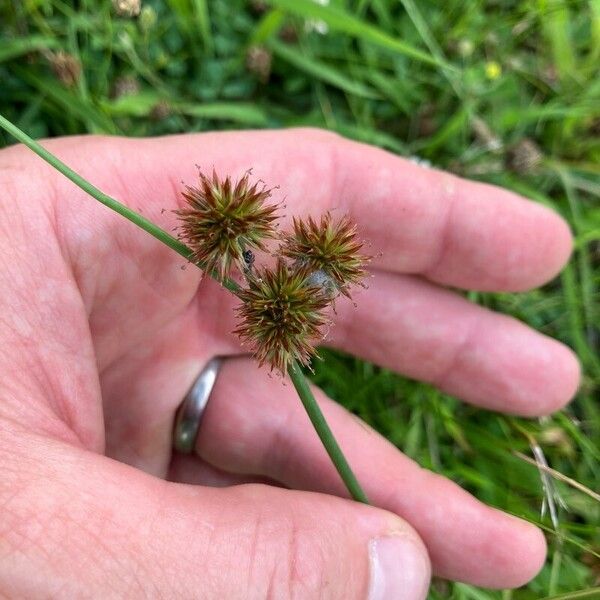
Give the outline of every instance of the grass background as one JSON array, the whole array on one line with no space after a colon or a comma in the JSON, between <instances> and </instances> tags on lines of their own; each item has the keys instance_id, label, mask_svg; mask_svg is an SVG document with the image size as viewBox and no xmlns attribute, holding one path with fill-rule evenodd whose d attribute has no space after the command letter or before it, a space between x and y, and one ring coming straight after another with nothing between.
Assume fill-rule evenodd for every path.
<instances>
[{"instance_id":1,"label":"grass background","mask_svg":"<svg viewBox=\"0 0 600 600\"><path fill-rule=\"evenodd\" d=\"M316 367L315 379L327 392L369 422L423 466L454 479L484 501L539 524L546 531L550 549L547 565L530 586L514 591L488 591L457 583L434 581L430 598L523 600L554 597L600 598L591 588L600 585L600 502L573 482L597 491L600 487L600 379L598 290L600 275L600 1L554 0L449 0L445 2L406 0L274 0L267 2L239 0L144 0L141 15L130 17L119 15L109 0L1 0L0 5L0 112L34 137L94 132L144 136L175 132L253 127L320 126L469 177L499 184L557 209L570 223L576 235L576 251L567 269L548 286L522 295L470 293L471 300L516 317L574 347L584 367L584 381L577 400L561 413L537 422L517 419L470 408L426 385L417 383L353 358L328 351ZM539 470L514 454L516 450L532 457L536 445L550 466L572 482L552 478L554 491L543 488ZM542 503L557 502L557 519L541 515ZM13 142L0 132L0 146Z\"/></svg>"}]
</instances>

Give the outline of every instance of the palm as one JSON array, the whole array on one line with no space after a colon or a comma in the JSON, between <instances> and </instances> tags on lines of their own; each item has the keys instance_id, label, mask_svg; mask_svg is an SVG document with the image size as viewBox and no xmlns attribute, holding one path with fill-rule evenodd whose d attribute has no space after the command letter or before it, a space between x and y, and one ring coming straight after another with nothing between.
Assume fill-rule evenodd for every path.
<instances>
[{"instance_id":1,"label":"palm","mask_svg":"<svg viewBox=\"0 0 600 600\"><path fill-rule=\"evenodd\" d=\"M410 376L429 381L466 400L489 408L528 415L544 414L561 406L573 394L579 376L576 363L567 349L513 321L475 307L437 284L467 288L519 290L543 282L556 272L568 255L570 244L567 228L556 217L505 192L422 170L376 150L360 148L316 132L267 132L176 138L142 142L106 139L63 140L48 144L69 164L102 189L166 228L173 228L181 180L194 183L195 165L236 176L250 168L270 185L279 185L287 214L320 214L329 207L351 212L377 257L369 291L359 295L357 308L342 300L329 343ZM243 476L272 479L286 486L343 494L343 489L290 389L243 358L226 363L208 407L198 441L196 458L171 457L171 432L175 410L195 376L212 355L241 355L239 343L232 335L234 298L167 248L95 202L17 148L2 155L6 162L39 169L36 179L52 181L48 191L32 188L17 172L15 188L26 219L44 245L30 247L19 268L27 271L32 287L61 280L59 291L49 287L45 305L19 308L34 312L36 327L46 345L36 351L52 358L45 368L53 385L43 385L39 401L51 407L38 415L68 414L59 420L84 446L161 477L192 483L237 481ZM542 553L539 536L532 529L480 504L452 484L424 472L319 394L334 430L374 503L402 515L422 534L439 575L490 585L509 585L522 581L537 568Z\"/></svg>"}]
</instances>

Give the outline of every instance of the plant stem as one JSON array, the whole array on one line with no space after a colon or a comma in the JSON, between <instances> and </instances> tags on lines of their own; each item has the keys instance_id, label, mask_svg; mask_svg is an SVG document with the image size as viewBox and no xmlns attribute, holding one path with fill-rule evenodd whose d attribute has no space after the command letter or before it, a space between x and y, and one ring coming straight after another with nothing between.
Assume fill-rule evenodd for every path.
<instances>
[{"instance_id":1,"label":"plant stem","mask_svg":"<svg viewBox=\"0 0 600 600\"><path fill-rule=\"evenodd\" d=\"M190 259L190 250L178 240L142 216L105 194L65 164L1 115L0 116L0 125L16 138L87 193L106 206L123 216L155 237L187 259Z\"/></svg>"},{"instance_id":2,"label":"plant stem","mask_svg":"<svg viewBox=\"0 0 600 600\"><path fill-rule=\"evenodd\" d=\"M307 380L298 363L294 359L288 369L288 374L319 437L339 474L351 495L356 501L369 504L368 498L359 483L334 436L311 390Z\"/></svg>"},{"instance_id":3,"label":"plant stem","mask_svg":"<svg viewBox=\"0 0 600 600\"><path fill-rule=\"evenodd\" d=\"M187 246L164 230L138 213L104 193L64 163L0 114L0 126L25 145L62 174L91 196L109 208L127 219L166 245L185 258L191 261L193 253ZM221 282L224 287L235 293L239 290L239 286L231 280L227 279Z\"/></svg>"},{"instance_id":4,"label":"plant stem","mask_svg":"<svg viewBox=\"0 0 600 600\"><path fill-rule=\"evenodd\" d=\"M141 215L104 193L73 170L0 114L0 126L92 197L141 228L188 260L191 260L193 253L186 245ZM305 376L295 360L288 369L288 373L311 421L329 456L352 497L358 501L368 504L368 500L357 480L325 419L312 393ZM235 294L240 287L232 280L226 279L220 283ZM197 267L202 266L193 262Z\"/></svg>"}]
</instances>

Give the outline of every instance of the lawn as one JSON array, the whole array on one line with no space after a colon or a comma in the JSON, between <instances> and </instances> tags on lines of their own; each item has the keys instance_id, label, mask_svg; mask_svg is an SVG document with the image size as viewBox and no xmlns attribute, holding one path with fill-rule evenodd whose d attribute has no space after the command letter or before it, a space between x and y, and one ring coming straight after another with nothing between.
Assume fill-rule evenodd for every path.
<instances>
[{"instance_id":1,"label":"lawn","mask_svg":"<svg viewBox=\"0 0 600 600\"><path fill-rule=\"evenodd\" d=\"M600 592L574 593L600 585L600 354L600 17L600 0L445 1L385 0L253 0L144 0L139 16L118 15L110 1L4 0L0 5L0 111L34 138L90 132L143 136L218 129L317 126L468 177L501 185L554 208L571 223L577 245L569 266L546 287L523 294L469 293L471 300L517 318L571 346L579 355L585 375L577 399L564 411L540 420L518 419L471 408L429 387L342 354L324 350L313 377L329 394L372 425L423 466L454 479L485 502L537 523L547 534L550 555L542 573L528 586L519 590L493 592L451 582L434 581L430 598L464 600L566 598L600 598ZM553 472L544 475L524 458L544 459ZM0 147L13 141L0 132Z\"/></svg>"}]
</instances>

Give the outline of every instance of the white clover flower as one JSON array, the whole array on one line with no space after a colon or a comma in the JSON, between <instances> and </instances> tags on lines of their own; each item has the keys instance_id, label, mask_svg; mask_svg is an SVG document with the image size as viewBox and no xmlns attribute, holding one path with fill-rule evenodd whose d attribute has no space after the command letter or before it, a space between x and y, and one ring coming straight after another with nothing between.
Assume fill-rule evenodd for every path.
<instances>
[{"instance_id":1,"label":"white clover flower","mask_svg":"<svg viewBox=\"0 0 600 600\"><path fill-rule=\"evenodd\" d=\"M315 32L321 35L326 35L329 31L329 27L327 23L322 20L318 19L306 19L304 27L306 32ZM317 4L324 6L328 6L331 0L312 0Z\"/></svg>"}]
</instances>

